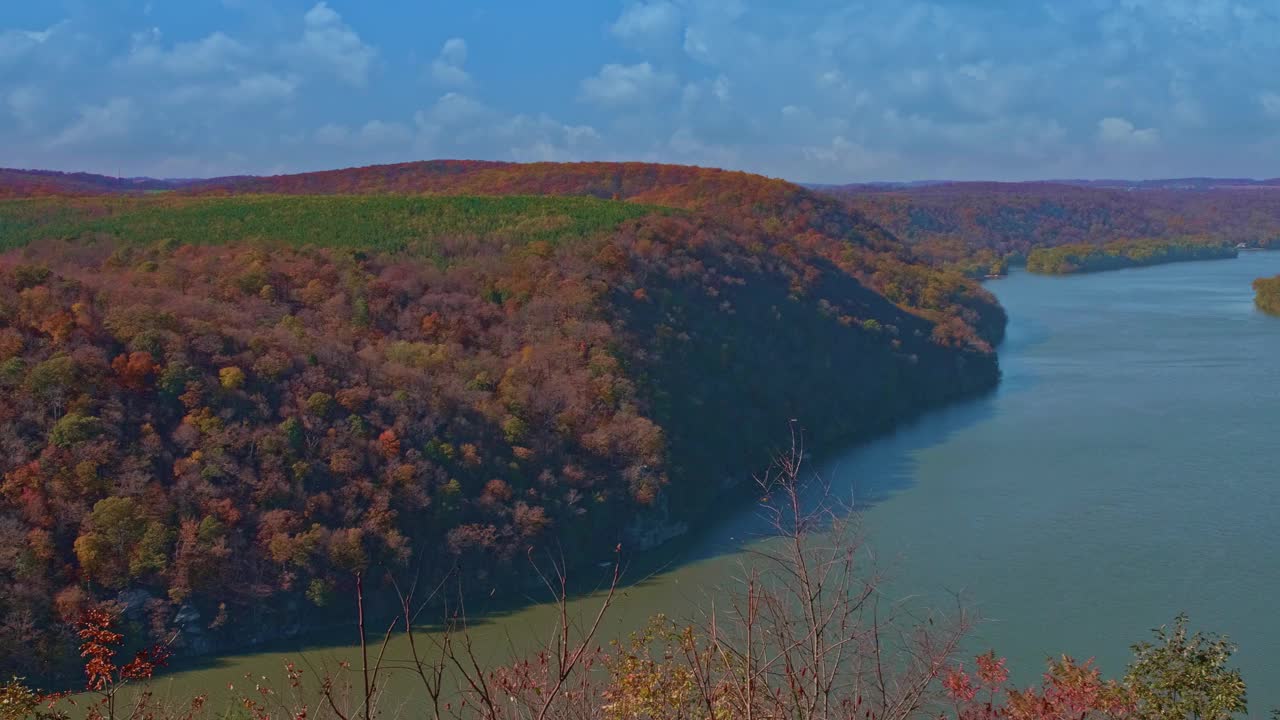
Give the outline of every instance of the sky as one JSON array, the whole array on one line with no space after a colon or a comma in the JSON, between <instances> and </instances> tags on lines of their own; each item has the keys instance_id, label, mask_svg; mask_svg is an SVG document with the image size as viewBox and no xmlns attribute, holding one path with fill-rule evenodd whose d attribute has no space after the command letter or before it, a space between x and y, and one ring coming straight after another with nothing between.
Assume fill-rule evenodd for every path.
<instances>
[{"instance_id":1,"label":"sky","mask_svg":"<svg viewBox=\"0 0 1280 720\"><path fill-rule=\"evenodd\" d=\"M1271 0L882 0L871 2L708 0L49 0L38 3L0 0L0 166L172 177L278 173L437 158L516 160L641 160L733 168L799 181L828 183L941 179L1146 178L1188 176L1272 177L1280 175L1280 4Z\"/></svg>"}]
</instances>

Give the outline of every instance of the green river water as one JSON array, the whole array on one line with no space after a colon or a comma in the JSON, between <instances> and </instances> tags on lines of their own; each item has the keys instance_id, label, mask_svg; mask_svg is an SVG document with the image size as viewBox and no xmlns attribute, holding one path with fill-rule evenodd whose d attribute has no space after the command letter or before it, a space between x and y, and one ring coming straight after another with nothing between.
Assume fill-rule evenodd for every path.
<instances>
[{"instance_id":1,"label":"green river water","mask_svg":"<svg viewBox=\"0 0 1280 720\"><path fill-rule=\"evenodd\" d=\"M1280 699L1280 535L1280 322L1253 309L1251 280L1280 272L1280 252L1248 252L1235 260L1190 263L1069 277L1039 277L1020 272L990 285L1010 314L1009 334L1000 351L1004 380L990 396L933 413L881 439L825 459L824 472L839 492L862 506L868 538L892 576L893 587L942 602L957 591L985 618L972 639L973 649L993 648L1008 657L1017 681L1034 681L1051 653L1095 658L1109 675L1123 672L1129 645L1185 609L1195 626L1230 634L1242 646L1237 658L1250 688L1252 714L1262 718ZM754 521L751 507L738 507L700 537L685 543L659 571L636 570L605 627L605 637L623 637L656 612L689 616L711 588L732 580ZM284 656L318 667L357 658L350 630L340 630L298 646L212 659L157 680L160 693L241 691L267 677L278 679ZM551 608L536 605L488 615L474 630L483 653L499 659L553 625ZM412 684L393 678L387 692L412 705ZM589 596L574 603L578 612L595 607ZM404 655L404 641L395 639L388 654Z\"/></svg>"}]
</instances>

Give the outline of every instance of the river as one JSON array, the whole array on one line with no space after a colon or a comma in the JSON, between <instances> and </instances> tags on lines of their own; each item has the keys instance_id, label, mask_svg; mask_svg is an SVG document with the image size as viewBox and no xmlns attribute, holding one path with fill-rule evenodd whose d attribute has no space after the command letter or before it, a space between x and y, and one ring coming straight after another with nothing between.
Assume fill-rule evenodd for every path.
<instances>
[{"instance_id":1,"label":"river","mask_svg":"<svg viewBox=\"0 0 1280 720\"><path fill-rule=\"evenodd\" d=\"M1251 714L1260 717L1280 702L1280 616L1273 609L1280 590L1280 322L1253 309L1251 280L1280 272L1280 252L1246 252L1235 260L1199 262L1067 277L1042 277L1020 272L990 285L1010 314L1008 337L1000 349L1004 380L991 395L928 415L898 432L826 460L824 472L837 490L863 507L867 535L892 574L893 586L942 600L956 590L985 618L971 640L974 650L990 647L1007 656L1019 682L1035 681L1052 653L1095 658L1106 674L1122 674L1132 643L1149 637L1149 629L1188 611L1195 627L1227 633L1241 645L1237 660L1250 686ZM731 581L753 513L747 507L679 551L660 571L636 570L605 627L606 636L624 636L655 612L688 616L710 588ZM179 695L256 683L263 674L278 679L283 655L316 667L356 658L345 631L300 647L219 658L158 680L158 690ZM476 627L477 641L494 658L553 623L549 608L536 606L493 615ZM411 685L392 681L391 694L407 694ZM574 602L579 611L592 607L592 597ZM403 655L403 641L395 640L389 653Z\"/></svg>"}]
</instances>

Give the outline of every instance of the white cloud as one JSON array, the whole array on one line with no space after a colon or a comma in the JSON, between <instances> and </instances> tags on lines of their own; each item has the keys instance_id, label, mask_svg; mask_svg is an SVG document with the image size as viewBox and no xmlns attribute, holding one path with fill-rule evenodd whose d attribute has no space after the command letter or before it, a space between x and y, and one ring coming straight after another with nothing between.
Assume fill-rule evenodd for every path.
<instances>
[{"instance_id":1,"label":"white cloud","mask_svg":"<svg viewBox=\"0 0 1280 720\"><path fill-rule=\"evenodd\" d=\"M431 74L436 83L446 86L458 87L470 84L471 77L464 67L467 59L468 51L467 43L464 39L455 37L448 40L444 43L438 56L431 65Z\"/></svg>"},{"instance_id":2,"label":"white cloud","mask_svg":"<svg viewBox=\"0 0 1280 720\"><path fill-rule=\"evenodd\" d=\"M305 70L317 69L332 74L342 82L361 88L367 84L377 52L372 46L365 44L358 34L342 20L341 16L324 2L320 2L305 14L303 34L300 40L286 48L287 54Z\"/></svg>"},{"instance_id":3,"label":"white cloud","mask_svg":"<svg viewBox=\"0 0 1280 720\"><path fill-rule=\"evenodd\" d=\"M1098 122L1098 133L1099 139L1108 144L1138 148L1145 147L1150 147L1158 144L1160 138L1158 129L1153 128L1139 129L1130 121L1121 117L1107 117Z\"/></svg>"},{"instance_id":4,"label":"white cloud","mask_svg":"<svg viewBox=\"0 0 1280 720\"><path fill-rule=\"evenodd\" d=\"M125 60L126 65L137 68L150 69L160 69L179 75L192 75L231 70L250 56L250 50L238 41L221 32L215 32L198 41L177 44L167 51L160 44L161 32L153 28L149 32L135 34L132 48Z\"/></svg>"},{"instance_id":5,"label":"white cloud","mask_svg":"<svg viewBox=\"0 0 1280 720\"><path fill-rule=\"evenodd\" d=\"M455 92L450 92L440 97L429 111L421 111L415 116L416 122L419 126L428 125L445 127L480 121L493 113L481 103L466 95Z\"/></svg>"},{"instance_id":6,"label":"white cloud","mask_svg":"<svg viewBox=\"0 0 1280 720\"><path fill-rule=\"evenodd\" d=\"M584 79L581 83L581 97L589 102L602 106L613 107L637 105L650 103L672 92L678 84L673 75L655 70L649 62L633 65L608 64L602 67L598 74Z\"/></svg>"},{"instance_id":7,"label":"white cloud","mask_svg":"<svg viewBox=\"0 0 1280 720\"><path fill-rule=\"evenodd\" d=\"M703 114L707 116L722 111L729 106L733 98L733 83L726 75L721 74L712 79L703 81L692 81L685 83L681 89L680 98L680 107L682 112L686 114Z\"/></svg>"},{"instance_id":8,"label":"white cloud","mask_svg":"<svg viewBox=\"0 0 1280 720\"><path fill-rule=\"evenodd\" d=\"M685 53L696 60L707 62L711 62L714 60L707 36L704 32L693 26L686 28L684 38L683 48Z\"/></svg>"},{"instance_id":9,"label":"white cloud","mask_svg":"<svg viewBox=\"0 0 1280 720\"><path fill-rule=\"evenodd\" d=\"M201 108L203 112L235 109L240 107L284 102L294 98L300 85L299 77L292 75L285 75L268 72L249 72L242 77L226 82L208 82L180 85L160 96L158 100L173 106L191 106Z\"/></svg>"},{"instance_id":10,"label":"white cloud","mask_svg":"<svg viewBox=\"0 0 1280 720\"><path fill-rule=\"evenodd\" d=\"M219 94L225 101L236 104L243 104L277 101L291 98L298 86L297 79L270 73L258 73L240 79L232 86L222 90Z\"/></svg>"},{"instance_id":11,"label":"white cloud","mask_svg":"<svg viewBox=\"0 0 1280 720\"><path fill-rule=\"evenodd\" d=\"M18 58L46 43L58 29L60 25L55 25L43 31L15 30L8 30L0 31L0 62L8 62Z\"/></svg>"},{"instance_id":12,"label":"white cloud","mask_svg":"<svg viewBox=\"0 0 1280 720\"><path fill-rule=\"evenodd\" d=\"M627 42L644 44L661 41L677 35L680 25L680 11L673 3L662 0L651 2L640 2L629 5L610 29L614 35Z\"/></svg>"},{"instance_id":13,"label":"white cloud","mask_svg":"<svg viewBox=\"0 0 1280 720\"><path fill-rule=\"evenodd\" d=\"M653 159L679 162L707 167L740 167L742 160L738 148L729 145L706 142L688 127L680 127L675 130L664 146L657 148L657 153Z\"/></svg>"},{"instance_id":14,"label":"white cloud","mask_svg":"<svg viewBox=\"0 0 1280 720\"><path fill-rule=\"evenodd\" d=\"M102 105L85 107L80 110L78 119L59 133L48 143L53 148L82 146L93 142L120 138L128 135L133 128L140 114L133 100L125 97L116 97Z\"/></svg>"},{"instance_id":15,"label":"white cloud","mask_svg":"<svg viewBox=\"0 0 1280 720\"><path fill-rule=\"evenodd\" d=\"M458 136L457 128L484 126L492 122L495 113L482 103L464 94L456 92L449 92L439 98L430 108L417 111L414 115L413 120L416 131L416 145L419 150L426 151L435 148L438 143Z\"/></svg>"},{"instance_id":16,"label":"white cloud","mask_svg":"<svg viewBox=\"0 0 1280 720\"><path fill-rule=\"evenodd\" d=\"M467 95L451 92L441 97L429 108L417 112L414 117L416 132L413 147L416 151L440 156L527 161L561 161L599 159L606 148L599 132L589 125L563 123L545 114L504 114Z\"/></svg>"},{"instance_id":17,"label":"white cloud","mask_svg":"<svg viewBox=\"0 0 1280 720\"><path fill-rule=\"evenodd\" d=\"M405 145L412 141L413 134L408 127L399 123L376 120L371 120L361 127L357 137L359 144L368 147L375 147Z\"/></svg>"},{"instance_id":18,"label":"white cloud","mask_svg":"<svg viewBox=\"0 0 1280 720\"><path fill-rule=\"evenodd\" d=\"M35 115L43 104L45 99L44 94L36 88L31 86L23 86L10 91L5 97L5 106L22 127L29 128L34 125Z\"/></svg>"},{"instance_id":19,"label":"white cloud","mask_svg":"<svg viewBox=\"0 0 1280 720\"><path fill-rule=\"evenodd\" d=\"M1258 95L1258 101L1265 113L1269 116L1275 118L1280 118L1280 93L1269 91L1264 91Z\"/></svg>"},{"instance_id":20,"label":"white cloud","mask_svg":"<svg viewBox=\"0 0 1280 720\"><path fill-rule=\"evenodd\" d=\"M842 136L835 136L827 146L810 146L802 149L803 156L812 163L821 167L824 173L833 172L840 173L847 178L865 177L870 173L882 172L888 167L899 160L894 153L870 148L860 143L851 141Z\"/></svg>"},{"instance_id":21,"label":"white cloud","mask_svg":"<svg viewBox=\"0 0 1280 720\"><path fill-rule=\"evenodd\" d=\"M1021 65L1000 65L988 60L977 63L965 63L955 68L942 71L939 78L948 91L948 96L955 106L972 115L1000 117L1007 115L1009 106L1019 99L1027 96L1027 87L1037 79ZM930 80L926 77L912 77L912 85L916 88L927 87Z\"/></svg>"},{"instance_id":22,"label":"white cloud","mask_svg":"<svg viewBox=\"0 0 1280 720\"><path fill-rule=\"evenodd\" d=\"M511 158L522 162L545 161L568 161L589 159L597 156L601 149L601 137L593 127L585 125L566 125L546 115L531 116L518 115L498 123L483 134L492 135L494 141L506 143L507 152ZM477 140L483 140L485 135L481 135Z\"/></svg>"},{"instance_id":23,"label":"white cloud","mask_svg":"<svg viewBox=\"0 0 1280 720\"><path fill-rule=\"evenodd\" d=\"M691 82L685 84L682 90L681 99L681 106L683 111L687 113L693 110L702 98L703 92L702 88L696 83Z\"/></svg>"},{"instance_id":24,"label":"white cloud","mask_svg":"<svg viewBox=\"0 0 1280 720\"><path fill-rule=\"evenodd\" d=\"M314 137L315 142L325 145L345 145L348 141L350 137L350 130L344 126L332 123L328 123L315 130Z\"/></svg>"},{"instance_id":25,"label":"white cloud","mask_svg":"<svg viewBox=\"0 0 1280 720\"><path fill-rule=\"evenodd\" d=\"M313 139L318 144L359 149L370 149L400 146L406 146L413 141L413 132L403 124L372 119L357 130L353 131L344 126L331 123L323 125L313 133Z\"/></svg>"},{"instance_id":26,"label":"white cloud","mask_svg":"<svg viewBox=\"0 0 1280 720\"><path fill-rule=\"evenodd\" d=\"M830 70L822 73L818 76L817 83L819 87L829 89L847 89L848 83L843 74L840 70Z\"/></svg>"},{"instance_id":27,"label":"white cloud","mask_svg":"<svg viewBox=\"0 0 1280 720\"><path fill-rule=\"evenodd\" d=\"M725 75L721 74L712 82L711 89L713 94L722 103L730 101L731 96L731 84L729 80Z\"/></svg>"}]
</instances>

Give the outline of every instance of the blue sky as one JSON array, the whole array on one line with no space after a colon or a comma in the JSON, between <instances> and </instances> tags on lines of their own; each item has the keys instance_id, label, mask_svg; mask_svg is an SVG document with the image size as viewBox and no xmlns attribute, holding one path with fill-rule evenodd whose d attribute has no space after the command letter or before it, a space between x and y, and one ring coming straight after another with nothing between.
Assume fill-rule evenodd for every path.
<instances>
[{"instance_id":1,"label":"blue sky","mask_svg":"<svg viewBox=\"0 0 1280 720\"><path fill-rule=\"evenodd\" d=\"M177 177L282 172L441 157L517 160L635 159L727 167L813 182L955 178L1009 180L1059 177L1278 176L1280 160L1280 3L1270 0L882 0L871 2L716 0L521 0L47 0L42 3L0 2L0 165Z\"/></svg>"}]
</instances>

